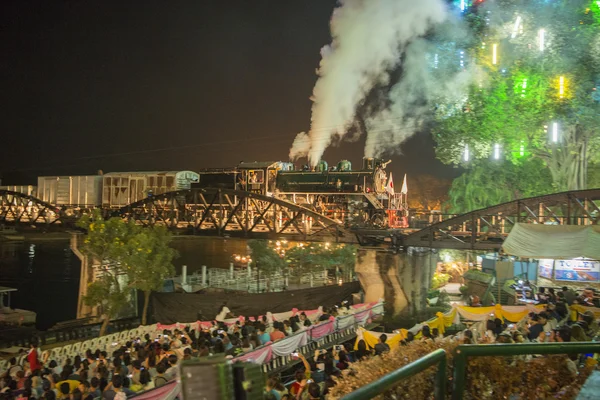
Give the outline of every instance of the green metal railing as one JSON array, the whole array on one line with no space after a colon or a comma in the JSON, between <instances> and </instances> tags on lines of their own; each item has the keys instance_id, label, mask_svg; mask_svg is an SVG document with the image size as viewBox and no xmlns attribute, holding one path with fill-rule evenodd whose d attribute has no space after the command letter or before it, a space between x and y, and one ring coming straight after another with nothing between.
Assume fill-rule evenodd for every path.
<instances>
[{"instance_id":1,"label":"green metal railing","mask_svg":"<svg viewBox=\"0 0 600 400\"><path fill-rule=\"evenodd\" d=\"M600 353L600 342L574 342L570 343L531 343L509 344L473 345L461 345L456 348L454 353L454 368L452 400L462 400L466 384L466 373L468 357L529 355L534 354L567 354ZM394 371L375 381L370 383L343 397L342 400L363 400L370 399L391 389L402 381L437 364L438 368L435 379L435 387L434 396L435 400L445 400L447 356L445 350L439 349L399 369Z\"/></svg>"},{"instance_id":2,"label":"green metal railing","mask_svg":"<svg viewBox=\"0 0 600 400\"><path fill-rule=\"evenodd\" d=\"M593 353L600 353L600 342L571 342L569 343L531 343L509 344L477 345L460 345L455 349L454 360L454 374L452 396L452 400L462 400L466 383L466 370L468 357L495 356L507 356L537 354L570 354Z\"/></svg>"},{"instance_id":3,"label":"green metal railing","mask_svg":"<svg viewBox=\"0 0 600 400\"><path fill-rule=\"evenodd\" d=\"M362 387L355 391L343 397L342 400L363 400L370 399L391 389L401 381L427 369L428 368L437 365L438 369L435 380L435 400L441 400L445 399L447 358L446 351L442 349L439 349L405 366L386 375L380 379Z\"/></svg>"}]
</instances>

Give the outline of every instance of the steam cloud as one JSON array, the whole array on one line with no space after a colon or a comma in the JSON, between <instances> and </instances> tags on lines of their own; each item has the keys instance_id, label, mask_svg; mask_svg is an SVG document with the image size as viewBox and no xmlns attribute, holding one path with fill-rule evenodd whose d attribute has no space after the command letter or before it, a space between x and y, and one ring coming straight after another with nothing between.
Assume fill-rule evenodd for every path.
<instances>
[{"instance_id":1,"label":"steam cloud","mask_svg":"<svg viewBox=\"0 0 600 400\"><path fill-rule=\"evenodd\" d=\"M303 132L297 135L290 151L290 159L307 156L311 165L316 165L329 145L336 139L342 140L353 123L357 107L363 103L367 95L375 86L388 84L389 74L400 62L404 54L403 75L389 92L389 107L374 112L365 118L367 133L365 155L374 156L386 151L394 151L390 146L398 145L413 134L420 125L424 115L432 107L426 103L447 90L454 90L455 94L461 92L471 79L472 74L466 70L458 74L450 81L441 84L431 77L426 64L429 44L421 38L433 27L444 22L450 14L444 0L340 0L340 6L334 10L331 22L332 44L321 49L322 58L318 72L319 77L313 90L311 128L308 133Z\"/></svg>"}]
</instances>

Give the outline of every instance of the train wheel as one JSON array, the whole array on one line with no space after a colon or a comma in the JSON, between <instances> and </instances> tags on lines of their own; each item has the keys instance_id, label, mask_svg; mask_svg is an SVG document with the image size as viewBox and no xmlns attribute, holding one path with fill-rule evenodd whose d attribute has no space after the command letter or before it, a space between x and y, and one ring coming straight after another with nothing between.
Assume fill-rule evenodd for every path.
<instances>
[{"instance_id":1,"label":"train wheel","mask_svg":"<svg viewBox=\"0 0 600 400\"><path fill-rule=\"evenodd\" d=\"M379 213L375 213L371 218L371 224L376 227L380 228L384 228L387 224L386 223L386 219L385 214Z\"/></svg>"}]
</instances>

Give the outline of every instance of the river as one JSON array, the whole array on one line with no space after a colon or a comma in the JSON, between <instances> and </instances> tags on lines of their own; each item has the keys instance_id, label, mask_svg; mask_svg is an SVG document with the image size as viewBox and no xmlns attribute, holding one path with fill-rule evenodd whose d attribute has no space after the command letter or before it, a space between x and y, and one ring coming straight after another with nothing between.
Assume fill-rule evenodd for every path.
<instances>
[{"instance_id":1,"label":"river","mask_svg":"<svg viewBox=\"0 0 600 400\"><path fill-rule=\"evenodd\" d=\"M47 329L59 322L76 318L76 312L80 270L80 261L69 248L69 239L46 240L32 239L21 242L0 242L0 286L14 287L19 291L11 293L11 307L30 310L37 313L36 327L41 330ZM200 269L203 264L213 268L228 268L232 254L247 255L246 240L234 239L192 237L182 237L174 239L172 246L179 252L179 256L174 262L177 276L181 273L181 265L188 265L188 274Z\"/></svg>"}]
</instances>

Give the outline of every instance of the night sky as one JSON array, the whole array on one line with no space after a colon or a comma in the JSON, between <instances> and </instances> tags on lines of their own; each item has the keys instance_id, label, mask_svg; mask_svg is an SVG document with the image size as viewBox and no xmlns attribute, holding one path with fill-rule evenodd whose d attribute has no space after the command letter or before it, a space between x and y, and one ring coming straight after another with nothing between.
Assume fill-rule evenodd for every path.
<instances>
[{"instance_id":1,"label":"night sky","mask_svg":"<svg viewBox=\"0 0 600 400\"><path fill-rule=\"evenodd\" d=\"M286 160L290 146L296 134L309 128L311 103L309 99L315 82L321 47L330 42L329 22L335 0L171 1L0 1L0 135L1 139L0 168L6 185L34 183L37 175L79 175L115 171L196 169L233 166L242 160ZM393 156L390 167L394 174L431 174L442 177L454 177L457 171L436 161L429 133L422 132L401 147L404 155ZM364 141L328 149L324 158L332 164L342 159L350 159L357 167L360 163Z\"/></svg>"}]
</instances>

